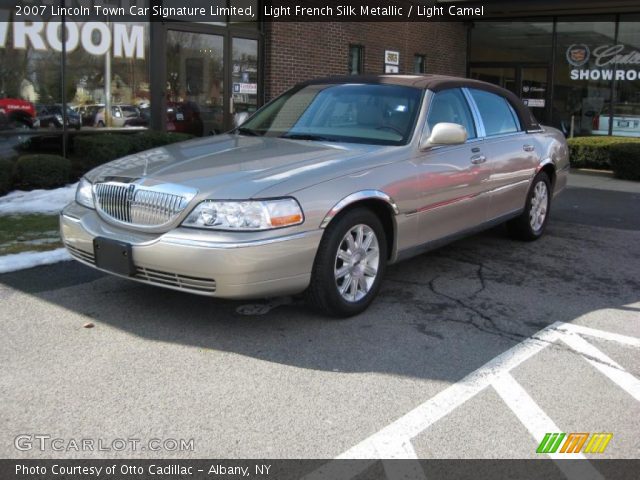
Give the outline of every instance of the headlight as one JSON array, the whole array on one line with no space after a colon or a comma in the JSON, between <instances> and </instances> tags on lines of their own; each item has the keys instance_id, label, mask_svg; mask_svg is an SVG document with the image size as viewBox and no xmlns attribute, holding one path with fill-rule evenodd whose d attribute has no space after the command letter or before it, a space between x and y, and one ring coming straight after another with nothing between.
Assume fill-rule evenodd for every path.
<instances>
[{"instance_id":1,"label":"headlight","mask_svg":"<svg viewBox=\"0 0 640 480\"><path fill-rule=\"evenodd\" d=\"M83 177L79 182L76 193L76 202L88 208L95 209L93 198L92 191L92 184L87 180Z\"/></svg>"},{"instance_id":2,"label":"headlight","mask_svg":"<svg viewBox=\"0 0 640 480\"><path fill-rule=\"evenodd\" d=\"M257 230L265 230L295 225L302 223L304 218L302 210L296 200L292 198L285 199L252 201L221 201L207 200L202 202L191 212L182 225L187 227L223 230L242 230L246 231Z\"/></svg>"}]
</instances>

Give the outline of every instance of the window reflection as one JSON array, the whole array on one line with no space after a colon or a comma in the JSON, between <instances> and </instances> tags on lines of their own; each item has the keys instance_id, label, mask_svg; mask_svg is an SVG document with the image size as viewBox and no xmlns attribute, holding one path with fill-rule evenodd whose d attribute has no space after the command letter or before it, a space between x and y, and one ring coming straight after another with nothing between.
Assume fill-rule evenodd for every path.
<instances>
[{"instance_id":1,"label":"window reflection","mask_svg":"<svg viewBox=\"0 0 640 480\"><path fill-rule=\"evenodd\" d=\"M590 72L601 70L592 51L602 45L613 45L615 41L615 18L605 19L601 18L592 18L576 21L560 19L557 24L557 42L553 110L553 123L568 133L572 132L577 135L608 135L608 116L611 98L611 79L590 77Z\"/></svg>"}]
</instances>

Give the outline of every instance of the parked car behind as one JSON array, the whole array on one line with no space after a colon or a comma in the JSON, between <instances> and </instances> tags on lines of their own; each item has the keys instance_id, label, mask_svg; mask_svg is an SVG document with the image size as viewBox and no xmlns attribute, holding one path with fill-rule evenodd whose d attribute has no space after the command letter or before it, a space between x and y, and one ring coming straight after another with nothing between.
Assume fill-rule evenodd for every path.
<instances>
[{"instance_id":1,"label":"parked car behind","mask_svg":"<svg viewBox=\"0 0 640 480\"><path fill-rule=\"evenodd\" d=\"M203 129L203 123L199 106L194 102L186 101L188 102L168 102L167 107L167 116L166 127L167 131L191 134L195 136L202 136L204 132Z\"/></svg>"},{"instance_id":2,"label":"parked car behind","mask_svg":"<svg viewBox=\"0 0 640 480\"><path fill-rule=\"evenodd\" d=\"M0 98L0 129L30 129L37 128L39 125L34 104L26 100L11 98Z\"/></svg>"},{"instance_id":3,"label":"parked car behind","mask_svg":"<svg viewBox=\"0 0 640 480\"><path fill-rule=\"evenodd\" d=\"M188 133L197 136L202 136L204 132L204 126L200 110L197 104L193 102L169 102L167 106L165 123L167 131L172 132ZM139 108L139 115L134 117L130 117L124 122L124 126L149 126L150 122L150 107L146 106ZM220 132L210 132L214 134Z\"/></svg>"},{"instance_id":4,"label":"parked car behind","mask_svg":"<svg viewBox=\"0 0 640 480\"><path fill-rule=\"evenodd\" d=\"M40 126L43 128L62 128L64 122L63 113L63 106L60 104L53 104L49 105L43 105L38 107L38 118L40 122ZM78 131L81 127L81 119L80 115L69 107L66 107L66 123L67 127L74 128Z\"/></svg>"},{"instance_id":5,"label":"parked car behind","mask_svg":"<svg viewBox=\"0 0 640 480\"><path fill-rule=\"evenodd\" d=\"M443 76L393 76L323 78L300 84L268 104L229 134L201 138L126 157L93 169L79 183L76 198L61 214L61 236L70 253L83 263L123 277L176 290L223 298L253 298L304 292L310 304L332 316L353 316L367 308L377 295L387 265L418 254L459 237L504 222L515 239L536 240L544 234L552 198L566 186L569 164L567 143L559 130L539 125L517 96L499 87L479 81ZM543 244L537 254L545 255Z\"/></svg>"},{"instance_id":6,"label":"parked car behind","mask_svg":"<svg viewBox=\"0 0 640 480\"><path fill-rule=\"evenodd\" d=\"M631 136L635 137L640 136L640 104L615 104L614 111L612 118L612 131L613 135L622 136ZM605 105L599 114L594 115L592 123L593 127L592 134L597 135L609 135L611 105Z\"/></svg>"},{"instance_id":7,"label":"parked car behind","mask_svg":"<svg viewBox=\"0 0 640 480\"><path fill-rule=\"evenodd\" d=\"M136 118L140 116L140 112L138 108L132 105L111 105L111 127L122 127L127 126L127 121ZM98 110L95 117L94 124L97 127L105 127L107 122L105 118L105 107L103 107Z\"/></svg>"},{"instance_id":8,"label":"parked car behind","mask_svg":"<svg viewBox=\"0 0 640 480\"><path fill-rule=\"evenodd\" d=\"M95 126L96 122L96 116L100 109L104 108L104 104L90 104L80 106L77 111L81 117L81 121L83 126Z\"/></svg>"}]
</instances>

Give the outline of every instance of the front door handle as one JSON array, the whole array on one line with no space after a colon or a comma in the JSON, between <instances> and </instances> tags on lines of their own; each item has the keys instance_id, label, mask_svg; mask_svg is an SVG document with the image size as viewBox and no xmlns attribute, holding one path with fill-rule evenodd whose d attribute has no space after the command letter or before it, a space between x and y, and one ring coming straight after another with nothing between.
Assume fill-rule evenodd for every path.
<instances>
[{"instance_id":1,"label":"front door handle","mask_svg":"<svg viewBox=\"0 0 640 480\"><path fill-rule=\"evenodd\" d=\"M485 162L486 161L486 157L483 155L475 155L471 157L471 163L474 164L481 164Z\"/></svg>"},{"instance_id":2,"label":"front door handle","mask_svg":"<svg viewBox=\"0 0 640 480\"><path fill-rule=\"evenodd\" d=\"M535 150L535 147L532 145L528 145L528 144L523 146L523 150L527 152L531 152Z\"/></svg>"}]
</instances>

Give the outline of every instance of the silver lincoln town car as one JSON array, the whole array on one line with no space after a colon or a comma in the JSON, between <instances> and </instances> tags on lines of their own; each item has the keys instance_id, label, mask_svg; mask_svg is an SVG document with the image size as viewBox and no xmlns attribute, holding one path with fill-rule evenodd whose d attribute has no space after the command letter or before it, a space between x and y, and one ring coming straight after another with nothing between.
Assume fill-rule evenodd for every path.
<instances>
[{"instance_id":1,"label":"silver lincoln town car","mask_svg":"<svg viewBox=\"0 0 640 480\"><path fill-rule=\"evenodd\" d=\"M91 170L79 183L76 199L61 212L61 235L70 253L81 262L104 271L149 284L220 298L266 297L304 292L309 303L332 316L351 316L366 309L378 293L386 266L462 236L506 221L510 233L522 240L535 240L542 235L549 217L551 199L566 186L569 165L567 144L561 132L539 124L514 93L484 82L444 76L390 76L322 78L300 84L266 105L228 134L192 140L125 157Z\"/></svg>"}]
</instances>

